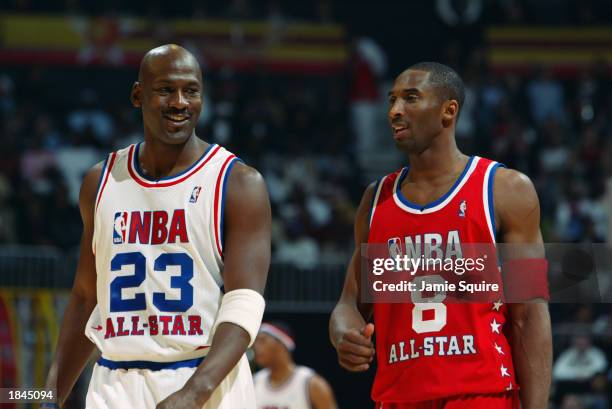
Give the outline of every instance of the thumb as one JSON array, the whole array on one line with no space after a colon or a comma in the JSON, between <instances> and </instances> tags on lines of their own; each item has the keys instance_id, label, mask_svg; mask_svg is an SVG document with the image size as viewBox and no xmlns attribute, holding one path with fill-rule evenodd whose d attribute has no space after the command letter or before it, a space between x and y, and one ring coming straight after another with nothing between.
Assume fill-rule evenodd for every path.
<instances>
[{"instance_id":1,"label":"thumb","mask_svg":"<svg viewBox=\"0 0 612 409\"><path fill-rule=\"evenodd\" d=\"M370 339L372 335L374 332L374 324L370 323L368 323L361 331L363 336L369 339Z\"/></svg>"}]
</instances>

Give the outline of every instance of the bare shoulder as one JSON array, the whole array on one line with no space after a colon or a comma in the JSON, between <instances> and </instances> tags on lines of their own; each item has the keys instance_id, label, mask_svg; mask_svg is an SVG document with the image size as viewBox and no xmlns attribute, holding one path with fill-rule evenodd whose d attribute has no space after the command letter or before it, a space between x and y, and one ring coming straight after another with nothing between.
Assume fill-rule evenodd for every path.
<instances>
[{"instance_id":1,"label":"bare shoulder","mask_svg":"<svg viewBox=\"0 0 612 409\"><path fill-rule=\"evenodd\" d=\"M91 209L93 210L93 206L101 180L100 179L105 165L105 161L101 161L92 167L85 173L81 187L79 197L79 202L81 209L81 211Z\"/></svg>"},{"instance_id":2,"label":"bare shoulder","mask_svg":"<svg viewBox=\"0 0 612 409\"><path fill-rule=\"evenodd\" d=\"M267 188L263 176L254 168L247 165L240 161L236 161L228 177L227 195L228 205L232 206L239 203L243 206L248 206L267 203L268 197Z\"/></svg>"},{"instance_id":3,"label":"bare shoulder","mask_svg":"<svg viewBox=\"0 0 612 409\"><path fill-rule=\"evenodd\" d=\"M500 205L505 208L515 209L519 212L528 209L532 209L538 205L538 197L534 185L528 176L514 169L499 168L495 175L494 188L494 197L496 208L498 210Z\"/></svg>"},{"instance_id":4,"label":"bare shoulder","mask_svg":"<svg viewBox=\"0 0 612 409\"><path fill-rule=\"evenodd\" d=\"M311 376L309 383L311 389L321 391L321 390L326 391L331 388L328 382L320 375L316 373Z\"/></svg>"},{"instance_id":5,"label":"bare shoulder","mask_svg":"<svg viewBox=\"0 0 612 409\"><path fill-rule=\"evenodd\" d=\"M528 176L516 170L512 169L501 168L495 173L494 188L494 198L495 214L501 229L510 224L518 223L522 222L527 223L532 220L539 225L539 201L536 190L532 182Z\"/></svg>"},{"instance_id":6,"label":"bare shoulder","mask_svg":"<svg viewBox=\"0 0 612 409\"><path fill-rule=\"evenodd\" d=\"M228 183L226 191L226 207L228 211L228 216L232 219L241 220L240 224L251 219L267 220L271 212L267 188L263 176L255 169L237 160L234 164L228 177ZM250 220L254 222L257 220Z\"/></svg>"},{"instance_id":7,"label":"bare shoulder","mask_svg":"<svg viewBox=\"0 0 612 409\"><path fill-rule=\"evenodd\" d=\"M314 375L310 377L308 387L311 400L316 408L335 408L336 406L333 390L327 381L320 375L315 373Z\"/></svg>"},{"instance_id":8,"label":"bare shoulder","mask_svg":"<svg viewBox=\"0 0 612 409\"><path fill-rule=\"evenodd\" d=\"M365 190L364 192L355 216L354 230L356 243L357 247L361 243L367 241L367 233L369 229L369 216L377 186L377 182L372 182Z\"/></svg>"},{"instance_id":9,"label":"bare shoulder","mask_svg":"<svg viewBox=\"0 0 612 409\"><path fill-rule=\"evenodd\" d=\"M229 176L229 180L231 183L230 188L252 188L265 187L265 183L263 178L261 174L254 168L247 165L240 161L236 161L234 167L233 167Z\"/></svg>"},{"instance_id":10,"label":"bare shoulder","mask_svg":"<svg viewBox=\"0 0 612 409\"><path fill-rule=\"evenodd\" d=\"M372 205L378 184L377 182L371 182L366 188L362 196L357 213L357 218L360 219L367 217L368 214Z\"/></svg>"}]
</instances>

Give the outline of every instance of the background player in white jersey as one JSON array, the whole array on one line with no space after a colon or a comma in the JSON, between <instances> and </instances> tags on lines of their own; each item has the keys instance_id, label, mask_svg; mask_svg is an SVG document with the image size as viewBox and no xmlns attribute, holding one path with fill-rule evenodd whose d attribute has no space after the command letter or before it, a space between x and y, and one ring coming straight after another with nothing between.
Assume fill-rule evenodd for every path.
<instances>
[{"instance_id":1,"label":"background player in white jersey","mask_svg":"<svg viewBox=\"0 0 612 409\"><path fill-rule=\"evenodd\" d=\"M87 397L87 408L169 408L246 409L255 407L252 380L244 352L257 335L265 303L262 296L269 266L271 212L264 181L257 171L237 161L235 156L219 146L209 144L195 136L195 129L202 106L203 83L199 64L192 54L177 45L166 45L149 51L142 60L138 80L133 86L131 97L134 106L143 109L144 142L110 154L106 161L93 167L85 176L80 193L80 209L84 226L76 278L62 324L56 353L48 379L48 386L57 389L58 404L62 405L96 346L103 355L95 365Z\"/></svg>"},{"instance_id":2,"label":"background player in white jersey","mask_svg":"<svg viewBox=\"0 0 612 409\"><path fill-rule=\"evenodd\" d=\"M255 374L254 379L257 405L257 409L337 409L337 405L331 388L324 378L314 372L311 368L297 365L293 362L292 352L295 348L295 341L291 330L285 323L271 322L262 324L254 346L255 356L255 362L263 369Z\"/></svg>"}]
</instances>

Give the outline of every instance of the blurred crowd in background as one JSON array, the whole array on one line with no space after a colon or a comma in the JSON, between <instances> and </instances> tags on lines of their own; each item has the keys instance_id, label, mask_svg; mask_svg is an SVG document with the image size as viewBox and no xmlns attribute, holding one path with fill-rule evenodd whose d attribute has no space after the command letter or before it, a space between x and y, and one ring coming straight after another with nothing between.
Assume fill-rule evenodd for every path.
<instances>
[{"instance_id":1,"label":"blurred crowd in background","mask_svg":"<svg viewBox=\"0 0 612 409\"><path fill-rule=\"evenodd\" d=\"M376 34L357 33L347 65L339 75L313 76L238 71L227 66L205 71L205 99L197 133L201 138L227 147L262 172L268 184L273 210L273 255L277 263L292 263L302 270L314 269L322 263L343 265L352 251L353 218L363 190L372 181L406 163L394 150L386 118L386 94L396 74L417 60L376 39ZM466 27L463 33L471 38L469 46L452 43L438 51L437 60L455 67L466 83L466 98L457 128L457 142L467 154L489 157L528 174L539 192L544 242L609 243L612 233L612 85L609 61L596 58L576 75L567 76L543 66L535 66L527 73L500 73L491 68L484 48ZM0 244L51 245L72 252L79 243L81 227L77 196L83 172L110 152L143 139L140 113L128 103L129 88L136 75L136 68L9 66L0 69ZM612 388L612 307L601 305L551 305L555 334L555 404L562 409L607 409ZM606 2L530 1L506 0L485 7L481 1L466 1L465 14L453 15L446 1L435 1L440 24L467 27L472 14L489 16L487 21L516 24L530 22L588 24L605 22ZM159 2L146 2L152 19L167 15L244 19L300 19L322 23L344 21L338 3L321 0L308 7L272 1L259 6L244 0L236 0L223 7L217 2L190 2L189 10ZM101 13L101 7L71 0L53 5L33 0L12 0L4 8L9 12ZM113 13L138 13L142 2L115 2Z\"/></svg>"}]
</instances>

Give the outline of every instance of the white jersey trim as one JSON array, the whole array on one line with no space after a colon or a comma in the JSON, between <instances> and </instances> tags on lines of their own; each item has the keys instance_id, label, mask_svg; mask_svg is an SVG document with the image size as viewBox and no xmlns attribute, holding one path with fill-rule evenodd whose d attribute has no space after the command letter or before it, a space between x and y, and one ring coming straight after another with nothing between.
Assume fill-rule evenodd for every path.
<instances>
[{"instance_id":1,"label":"white jersey trim","mask_svg":"<svg viewBox=\"0 0 612 409\"><path fill-rule=\"evenodd\" d=\"M498 168L505 166L497 162L491 162L488 166L485 173L483 181L483 206L489 232L493 243L496 243L496 227L495 223L493 194L495 194L493 190L495 174Z\"/></svg>"},{"instance_id":2,"label":"white jersey trim","mask_svg":"<svg viewBox=\"0 0 612 409\"><path fill-rule=\"evenodd\" d=\"M212 157L222 148L216 144L211 144L197 161L181 172L175 175L161 178L157 180L152 180L144 177L139 169L138 160L137 161L138 151L141 143L134 144L129 147L128 162L127 166L130 176L141 186L150 188L171 186L182 182L196 173L209 162Z\"/></svg>"},{"instance_id":3,"label":"white jersey trim","mask_svg":"<svg viewBox=\"0 0 612 409\"><path fill-rule=\"evenodd\" d=\"M241 160L233 154L227 158L221 168L215 187L215 195L214 204L215 208L214 213L216 253L220 260L223 258L223 252L224 236L223 238L224 222L225 194L227 182L231 171L236 162Z\"/></svg>"},{"instance_id":4,"label":"white jersey trim","mask_svg":"<svg viewBox=\"0 0 612 409\"><path fill-rule=\"evenodd\" d=\"M454 198L468 180L476 168L480 158L477 156L473 156L468 162L463 172L448 192L440 198L433 202L423 206L419 206L410 202L401 195L400 187L400 183L406 176L408 171L408 167L405 167L398 176L395 181L393 188L393 198L397 206L408 213L417 214L429 214L442 209Z\"/></svg>"},{"instance_id":5,"label":"white jersey trim","mask_svg":"<svg viewBox=\"0 0 612 409\"><path fill-rule=\"evenodd\" d=\"M375 211L378 204L378 202L382 188L387 177L386 175L385 177L384 177L378 181L375 190L375 195L374 195L371 207L369 221L369 226L371 227Z\"/></svg>"}]
</instances>

